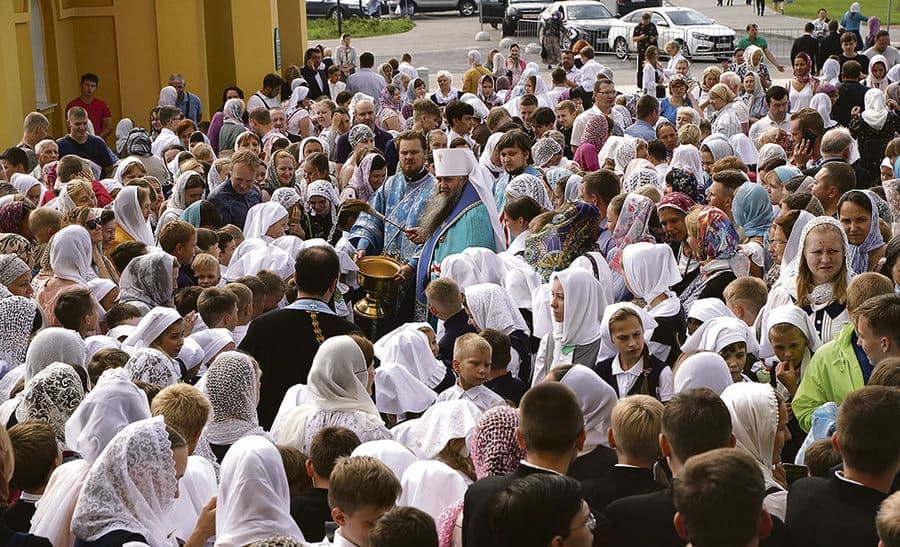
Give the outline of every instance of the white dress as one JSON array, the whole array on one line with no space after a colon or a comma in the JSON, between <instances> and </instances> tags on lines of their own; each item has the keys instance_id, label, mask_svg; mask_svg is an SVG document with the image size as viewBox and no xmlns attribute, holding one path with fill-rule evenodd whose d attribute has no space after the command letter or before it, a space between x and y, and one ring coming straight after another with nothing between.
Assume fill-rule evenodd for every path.
<instances>
[{"instance_id":1,"label":"white dress","mask_svg":"<svg viewBox=\"0 0 900 547\"><path fill-rule=\"evenodd\" d=\"M812 81L809 81L799 92L795 89L792 82L788 82L787 86L789 93L789 99L790 107L789 112L792 114L802 109L809 108L811 100L813 96L813 88Z\"/></svg>"}]
</instances>

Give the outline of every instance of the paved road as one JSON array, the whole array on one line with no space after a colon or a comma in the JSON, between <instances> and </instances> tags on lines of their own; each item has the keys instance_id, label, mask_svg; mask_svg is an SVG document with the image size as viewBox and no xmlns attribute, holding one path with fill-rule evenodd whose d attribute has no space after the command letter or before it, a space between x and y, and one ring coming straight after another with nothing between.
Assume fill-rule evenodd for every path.
<instances>
[{"instance_id":1,"label":"paved road","mask_svg":"<svg viewBox=\"0 0 900 547\"><path fill-rule=\"evenodd\" d=\"M494 30L488 25L481 26L477 17L460 17L456 11L436 14L424 14L415 16L416 28L402 35L353 39L357 52L370 51L376 55L376 65L405 52L412 54L414 66L427 68L431 88L436 87L436 72L441 69L450 71L454 76L454 82L459 84L467 67L466 55L469 50L478 49L485 57L490 49L497 47L502 37L500 30ZM754 8L745 4L743 0L734 0L734 6L717 7L714 0L677 0L665 3L697 9L718 23L735 29L738 38L745 35L744 28L749 21L756 21L778 59L787 69L783 74L772 71L776 82L790 78L790 63L787 59L793 37L801 34L806 20L767 12L763 18L756 17ZM621 61L606 53L597 60L613 70L618 88L624 91L636 90L636 60ZM710 60L697 60L690 71L697 77L708 66L716 63ZM475 41L475 34L481 30L488 31L491 41ZM526 61L540 62L539 54L522 53ZM536 37L521 37L516 40L523 45L537 41ZM895 40L900 40L900 27L894 26L891 33ZM543 67L542 76L550 83L550 71ZM333 48L337 46L337 41L326 41L325 45Z\"/></svg>"}]
</instances>

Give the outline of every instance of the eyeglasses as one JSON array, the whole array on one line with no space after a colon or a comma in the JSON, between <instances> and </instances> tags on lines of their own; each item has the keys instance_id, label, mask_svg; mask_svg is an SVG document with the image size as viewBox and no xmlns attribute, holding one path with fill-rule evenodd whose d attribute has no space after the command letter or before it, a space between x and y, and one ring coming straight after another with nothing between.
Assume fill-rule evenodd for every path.
<instances>
[{"instance_id":1,"label":"eyeglasses","mask_svg":"<svg viewBox=\"0 0 900 547\"><path fill-rule=\"evenodd\" d=\"M93 230L97 228L102 226L98 220L96 219L92 219L87 221L86 221L84 225L88 230Z\"/></svg>"},{"instance_id":2,"label":"eyeglasses","mask_svg":"<svg viewBox=\"0 0 900 547\"><path fill-rule=\"evenodd\" d=\"M788 242L786 241L775 240L771 240L771 246L786 246Z\"/></svg>"}]
</instances>

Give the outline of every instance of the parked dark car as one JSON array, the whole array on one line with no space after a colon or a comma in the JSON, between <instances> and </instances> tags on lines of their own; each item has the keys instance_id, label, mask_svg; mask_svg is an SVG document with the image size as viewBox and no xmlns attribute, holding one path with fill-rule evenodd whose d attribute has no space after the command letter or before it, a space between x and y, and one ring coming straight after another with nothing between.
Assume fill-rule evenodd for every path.
<instances>
[{"instance_id":1,"label":"parked dark car","mask_svg":"<svg viewBox=\"0 0 900 547\"><path fill-rule=\"evenodd\" d=\"M520 34L537 35L540 13L552 2L549 0L481 0L482 22L489 23L496 29L498 25L502 25L503 36L516 35L518 30Z\"/></svg>"},{"instance_id":2,"label":"parked dark car","mask_svg":"<svg viewBox=\"0 0 900 547\"><path fill-rule=\"evenodd\" d=\"M620 17L639 9L658 7L662 7L662 0L616 0L616 14Z\"/></svg>"}]
</instances>

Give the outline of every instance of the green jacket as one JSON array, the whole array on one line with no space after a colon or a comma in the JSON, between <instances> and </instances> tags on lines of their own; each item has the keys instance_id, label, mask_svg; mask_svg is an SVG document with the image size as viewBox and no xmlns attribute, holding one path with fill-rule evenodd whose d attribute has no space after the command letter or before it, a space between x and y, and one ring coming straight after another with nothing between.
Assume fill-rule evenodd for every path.
<instances>
[{"instance_id":1,"label":"green jacket","mask_svg":"<svg viewBox=\"0 0 900 547\"><path fill-rule=\"evenodd\" d=\"M800 383L792 402L792 409L803 431L810 431L813 412L819 407L828 402L834 402L839 405L849 392L865 386L861 368L852 347L853 324L849 322L833 340L823 345L812 357Z\"/></svg>"}]
</instances>

